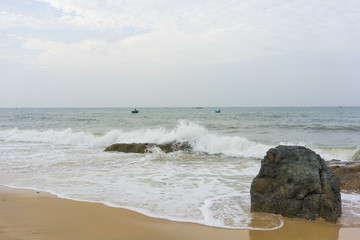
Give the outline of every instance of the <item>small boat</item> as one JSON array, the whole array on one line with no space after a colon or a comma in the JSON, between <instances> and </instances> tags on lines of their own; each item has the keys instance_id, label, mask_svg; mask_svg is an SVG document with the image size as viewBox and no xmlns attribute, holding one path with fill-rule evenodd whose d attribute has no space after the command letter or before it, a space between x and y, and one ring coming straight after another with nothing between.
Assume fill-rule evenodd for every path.
<instances>
[{"instance_id":1,"label":"small boat","mask_svg":"<svg viewBox=\"0 0 360 240\"><path fill-rule=\"evenodd\" d=\"M221 113L221 110L219 109L214 111L216 112L214 113Z\"/></svg>"},{"instance_id":2,"label":"small boat","mask_svg":"<svg viewBox=\"0 0 360 240\"><path fill-rule=\"evenodd\" d=\"M134 115L134 113L138 113L140 112L136 109L135 108L132 112Z\"/></svg>"}]
</instances>

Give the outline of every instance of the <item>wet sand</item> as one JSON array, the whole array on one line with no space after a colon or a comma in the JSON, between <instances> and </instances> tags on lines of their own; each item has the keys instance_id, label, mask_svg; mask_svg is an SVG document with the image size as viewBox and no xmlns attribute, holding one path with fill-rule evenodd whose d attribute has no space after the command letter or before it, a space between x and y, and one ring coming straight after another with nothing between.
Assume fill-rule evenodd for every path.
<instances>
[{"instance_id":1,"label":"wet sand","mask_svg":"<svg viewBox=\"0 0 360 240\"><path fill-rule=\"evenodd\" d=\"M102 204L73 201L59 198L48 193L25 190L13 189L0 186L0 240L72 240L84 239L93 240L131 239L136 240L186 240L199 239L216 240L221 239L232 240L247 239L256 240L265 239L269 240L290 239L299 239L333 240L337 239L346 240L359 239L360 233L360 228L344 228L337 224L332 224L321 221L310 221L299 219L293 219L283 218L284 226L280 229L268 231L252 230L235 230L216 228L190 223L182 223L148 217L135 212L123 209L108 207Z\"/></svg>"}]
</instances>

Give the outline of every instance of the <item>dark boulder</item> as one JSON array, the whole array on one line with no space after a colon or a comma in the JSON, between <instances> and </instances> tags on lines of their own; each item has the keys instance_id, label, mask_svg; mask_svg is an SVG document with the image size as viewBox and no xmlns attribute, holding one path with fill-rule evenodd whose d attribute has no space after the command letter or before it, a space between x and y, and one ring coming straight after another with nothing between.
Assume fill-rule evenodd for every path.
<instances>
[{"instance_id":1,"label":"dark boulder","mask_svg":"<svg viewBox=\"0 0 360 240\"><path fill-rule=\"evenodd\" d=\"M129 143L131 144L123 143L117 143L110 146L105 149L105 151L117 151L127 153L144 153L148 152L151 148L155 147L160 148L163 152L167 153L180 150L184 151L186 150L190 150L191 148L190 144L187 142L177 142L173 141L165 144L142 143Z\"/></svg>"},{"instance_id":2,"label":"dark boulder","mask_svg":"<svg viewBox=\"0 0 360 240\"><path fill-rule=\"evenodd\" d=\"M251 186L251 212L265 212L279 214L288 217L296 217L315 220L321 217L330 222L336 222L341 215L341 206L340 183L338 178L325 163L325 161L317 154L311 150L300 146L279 146L269 150L261 163L261 168L258 175L253 180Z\"/></svg>"}]
</instances>

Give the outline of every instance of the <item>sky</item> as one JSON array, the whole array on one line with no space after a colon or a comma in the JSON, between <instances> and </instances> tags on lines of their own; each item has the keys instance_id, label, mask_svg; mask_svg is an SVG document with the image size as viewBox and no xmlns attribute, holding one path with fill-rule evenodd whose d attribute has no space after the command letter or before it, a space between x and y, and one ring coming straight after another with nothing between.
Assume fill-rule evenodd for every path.
<instances>
[{"instance_id":1,"label":"sky","mask_svg":"<svg viewBox=\"0 0 360 240\"><path fill-rule=\"evenodd\" d=\"M220 107L233 106L360 106L360 0L170 0L0 0L0 107L183 107L208 106Z\"/></svg>"}]
</instances>

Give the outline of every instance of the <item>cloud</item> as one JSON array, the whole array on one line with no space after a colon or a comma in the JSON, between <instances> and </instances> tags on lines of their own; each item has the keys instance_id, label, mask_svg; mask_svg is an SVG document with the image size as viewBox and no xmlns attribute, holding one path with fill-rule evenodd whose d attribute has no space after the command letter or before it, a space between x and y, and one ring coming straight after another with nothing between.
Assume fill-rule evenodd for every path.
<instances>
[{"instance_id":1,"label":"cloud","mask_svg":"<svg viewBox=\"0 0 360 240\"><path fill-rule=\"evenodd\" d=\"M98 40L85 40L73 43L65 43L57 41L52 41L36 39L29 39L23 44L23 48L40 51L40 55L33 61L33 64L50 70L59 71L88 70L111 70L119 72L154 73L158 73L164 71L177 65L189 65L222 64L275 55L286 52L286 47L278 46L276 37L267 36L260 32L257 36L261 38L267 38L267 42L265 45L257 38L252 37L249 30L244 28L242 31L233 31L225 29L218 29L200 34L177 31L152 31L148 33L133 36L123 39L114 41Z\"/></svg>"},{"instance_id":2,"label":"cloud","mask_svg":"<svg viewBox=\"0 0 360 240\"><path fill-rule=\"evenodd\" d=\"M191 68L229 64L240 64L258 59L271 59L280 56L296 56L300 53L316 56L344 53L357 55L360 51L359 45L360 35L360 2L356 0L341 1L337 0L304 1L300 0L260 0L256 1L244 0L205 1L201 0L87 0L42 0L13 4L14 1L4 0L10 4L0 12L0 28L9 36L16 36L16 42L14 37L7 37L0 47L0 58L18 62L35 69L44 69L56 72L110 71L117 74L125 73L142 74L161 74L170 71L182 71L185 65Z\"/></svg>"},{"instance_id":3,"label":"cloud","mask_svg":"<svg viewBox=\"0 0 360 240\"><path fill-rule=\"evenodd\" d=\"M4 10L0 12L0 30L9 29L9 28L21 26L22 27L36 28L39 29L49 24L37 18L32 16L24 15L20 13L14 12L10 12Z\"/></svg>"},{"instance_id":4,"label":"cloud","mask_svg":"<svg viewBox=\"0 0 360 240\"><path fill-rule=\"evenodd\" d=\"M207 1L197 0L176 0L172 1L156 0L119 0L115 1L93 0L40 0L63 12L60 19L67 23L90 28L113 29L119 29L129 27L139 29L176 29L184 31L192 31L201 32L210 30L216 28L232 28L238 25L246 25L261 28L270 28L272 31L278 28L290 28L294 27L303 28L307 28L323 26L342 26L353 22L359 19L359 3L355 0L342 1L338 0L303 1L295 0L290 2L285 0L269 1L265 0L259 1L244 0L240 1L229 0L219 1L211 0Z\"/></svg>"},{"instance_id":5,"label":"cloud","mask_svg":"<svg viewBox=\"0 0 360 240\"><path fill-rule=\"evenodd\" d=\"M16 50L11 51L12 59L21 56L16 60L33 66L54 71L97 70L109 69L118 72L129 72L158 73L178 65L191 65L224 64L302 52L315 53L359 51L358 41L360 37L358 28L360 6L360 2L350 0L345 2L337 0L319 1L287 1L283 0L273 1L236 1L232 0L216 1L187 0L177 1L151 0L75 0L40 0L21 9L8 8L0 13L0 27L22 39L21 45L16 45ZM9 44L1 46L3 49L10 48ZM2 58L5 58L6 51L2 51ZM15 49L15 42L11 48Z\"/></svg>"}]
</instances>

